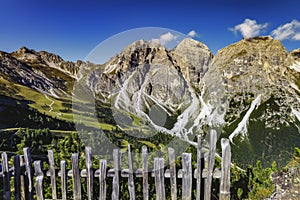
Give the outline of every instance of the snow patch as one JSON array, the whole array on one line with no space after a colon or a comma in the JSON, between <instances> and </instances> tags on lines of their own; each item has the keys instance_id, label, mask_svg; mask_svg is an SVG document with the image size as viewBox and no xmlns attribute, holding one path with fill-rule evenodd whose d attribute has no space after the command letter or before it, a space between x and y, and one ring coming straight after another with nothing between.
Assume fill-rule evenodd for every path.
<instances>
[{"instance_id":1,"label":"snow patch","mask_svg":"<svg viewBox=\"0 0 300 200\"><path fill-rule=\"evenodd\" d=\"M229 139L231 142L232 144L233 142L233 138L239 134L242 134L243 139L244 138L248 130L247 127L249 119L251 114L259 105L261 101L261 94L260 94L253 100L249 109L246 113L242 120L238 125L236 129L230 134Z\"/></svg>"},{"instance_id":2,"label":"snow patch","mask_svg":"<svg viewBox=\"0 0 300 200\"><path fill-rule=\"evenodd\" d=\"M300 90L298 86L294 83L290 82L291 87L297 91L298 92L300 92Z\"/></svg>"},{"instance_id":3,"label":"snow patch","mask_svg":"<svg viewBox=\"0 0 300 200\"><path fill-rule=\"evenodd\" d=\"M128 92L126 92L131 90L128 90L129 82L130 84L131 79L135 76L136 72L133 72L128 79L124 82L123 86L121 86L121 89L117 95L114 106L116 107L114 108L121 109L120 104L126 105L125 106L127 111L128 109L129 111L128 106L131 105L131 101L128 95Z\"/></svg>"},{"instance_id":4,"label":"snow patch","mask_svg":"<svg viewBox=\"0 0 300 200\"><path fill-rule=\"evenodd\" d=\"M300 122L300 112L296 110L293 108L291 108L293 114L295 115L299 122Z\"/></svg>"},{"instance_id":5,"label":"snow patch","mask_svg":"<svg viewBox=\"0 0 300 200\"><path fill-rule=\"evenodd\" d=\"M295 70L298 72L300 72L300 62L299 61L295 61L295 63L291 66L288 67Z\"/></svg>"},{"instance_id":6,"label":"snow patch","mask_svg":"<svg viewBox=\"0 0 300 200\"><path fill-rule=\"evenodd\" d=\"M115 70L117 66L117 64L113 64L115 65L108 65L103 73L108 74L109 74Z\"/></svg>"}]
</instances>

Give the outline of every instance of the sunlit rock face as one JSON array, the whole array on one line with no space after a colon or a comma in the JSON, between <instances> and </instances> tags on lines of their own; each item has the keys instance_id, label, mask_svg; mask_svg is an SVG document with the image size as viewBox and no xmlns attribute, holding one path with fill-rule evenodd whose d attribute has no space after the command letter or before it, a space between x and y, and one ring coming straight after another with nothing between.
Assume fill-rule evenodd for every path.
<instances>
[{"instance_id":1,"label":"sunlit rock face","mask_svg":"<svg viewBox=\"0 0 300 200\"><path fill-rule=\"evenodd\" d=\"M186 69L181 71L183 71L185 76L194 86L199 88L199 85L201 80L208 69L208 67L212 61L213 55L209 49L206 45L193 39L187 38L177 45L171 53L174 58L179 66L186 67Z\"/></svg>"},{"instance_id":2,"label":"sunlit rock face","mask_svg":"<svg viewBox=\"0 0 300 200\"><path fill-rule=\"evenodd\" d=\"M104 70L98 70L93 73L89 79L93 90L99 92L105 97L121 90L123 90L123 87L128 87L127 92L131 93L131 96L137 91L141 89L145 93L154 97L160 101L168 102L172 106L180 103L180 99L184 98L189 84L193 86L198 86L208 66L212 59L212 54L208 48L208 47L201 43L192 39L186 39L181 42L174 49L170 51L158 44L141 40L134 43L125 48L122 52L107 62ZM99 81L97 77L101 78Z\"/></svg>"}]
</instances>

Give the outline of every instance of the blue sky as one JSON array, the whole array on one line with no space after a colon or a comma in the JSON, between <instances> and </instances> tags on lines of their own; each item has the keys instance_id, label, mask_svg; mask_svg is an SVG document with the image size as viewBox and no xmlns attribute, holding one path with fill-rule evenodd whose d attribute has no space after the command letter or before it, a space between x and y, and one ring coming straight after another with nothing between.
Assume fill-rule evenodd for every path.
<instances>
[{"instance_id":1,"label":"blue sky","mask_svg":"<svg viewBox=\"0 0 300 200\"><path fill-rule=\"evenodd\" d=\"M215 54L217 50L237 41L241 39L240 29L236 27L236 34L228 29L242 23L247 19L256 20L258 25L263 25L267 22L266 26L259 30L259 35L268 35L280 26L295 20L300 21L300 1L276 0L258 1L254 0L250 1L230 0L224 1L176 0L164 0L166 1L150 0L146 1L142 0L121 0L114 1L110 0L94 0L90 1L68 0L30 0L24 1L18 0L1 0L0 13L0 50L11 52L23 46L37 50L44 50L58 54L64 59L74 61L78 59L84 59L94 47L106 39L116 34L130 29L144 27L161 27L175 30L185 34L194 29L200 36L195 38L207 45ZM294 30L294 34L287 37L281 37L284 44L289 51L300 47L300 39L296 40L300 35L296 36L299 30L298 24L294 23L289 27L298 28L298 30Z\"/></svg>"}]
</instances>

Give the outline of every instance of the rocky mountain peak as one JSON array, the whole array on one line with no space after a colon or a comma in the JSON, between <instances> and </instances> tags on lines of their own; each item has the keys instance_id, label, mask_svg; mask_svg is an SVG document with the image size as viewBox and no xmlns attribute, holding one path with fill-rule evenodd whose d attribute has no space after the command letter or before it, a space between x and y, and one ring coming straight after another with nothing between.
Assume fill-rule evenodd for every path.
<instances>
[{"instance_id":1,"label":"rocky mountain peak","mask_svg":"<svg viewBox=\"0 0 300 200\"><path fill-rule=\"evenodd\" d=\"M209 49L206 45L198 41L189 38L182 40L172 51L168 50L163 46L155 41L151 41L139 40L129 45L119 54L111 59L106 63L106 67L103 73L117 73L118 71L122 71L133 70L139 65L147 63L148 64L158 64L167 66L172 65L180 66L183 72L200 73L204 74L209 64L213 57L213 55ZM197 77L198 81L199 83L199 77Z\"/></svg>"},{"instance_id":2,"label":"rocky mountain peak","mask_svg":"<svg viewBox=\"0 0 300 200\"><path fill-rule=\"evenodd\" d=\"M94 72L93 76L97 77L101 76L103 79L101 84L95 82L93 87L95 91L99 91L99 85L103 90L109 88L112 92L114 87L121 88L124 83L131 75L144 66L148 66L143 73L147 73L154 70L150 68L158 68L159 65L162 70L170 70L171 68L183 75L186 80L194 86L198 88L200 81L207 69L212 59L213 55L206 45L198 41L188 38L179 43L173 50L169 50L160 44L154 41L139 40L129 45L121 52L106 63L103 71L98 71L96 76Z\"/></svg>"},{"instance_id":3,"label":"rocky mountain peak","mask_svg":"<svg viewBox=\"0 0 300 200\"><path fill-rule=\"evenodd\" d=\"M183 49L187 47L194 48L196 47L197 48L205 50L210 51L208 47L203 43L202 43L199 41L195 40L191 38L186 38L180 42L176 47L176 49Z\"/></svg>"},{"instance_id":4,"label":"rocky mountain peak","mask_svg":"<svg viewBox=\"0 0 300 200\"><path fill-rule=\"evenodd\" d=\"M83 63L82 61L78 61L75 63L67 61L65 61L58 55L44 51L41 51L37 52L34 50L29 49L26 47L22 47L16 51L11 53L10 55L12 56L19 61L20 61L36 69L36 70L42 68L40 67L49 68L53 68L57 70L59 70L65 73L73 78L76 78L79 68Z\"/></svg>"},{"instance_id":5,"label":"rocky mountain peak","mask_svg":"<svg viewBox=\"0 0 300 200\"><path fill-rule=\"evenodd\" d=\"M38 53L42 59L48 62L53 63L59 63L64 61L60 56L44 51L39 51Z\"/></svg>"},{"instance_id":6,"label":"rocky mountain peak","mask_svg":"<svg viewBox=\"0 0 300 200\"><path fill-rule=\"evenodd\" d=\"M124 48L124 50L114 57L109 60L106 64L104 72L106 74L126 73L134 71L139 65L152 64L171 65L167 49L161 45L155 42L150 42L143 40L139 40Z\"/></svg>"},{"instance_id":7,"label":"rocky mountain peak","mask_svg":"<svg viewBox=\"0 0 300 200\"><path fill-rule=\"evenodd\" d=\"M27 47L23 46L17 50L16 53L19 54L35 54L36 52L36 51L32 49L28 49Z\"/></svg>"},{"instance_id":8,"label":"rocky mountain peak","mask_svg":"<svg viewBox=\"0 0 300 200\"><path fill-rule=\"evenodd\" d=\"M140 50L150 48L165 48L162 45L156 42L152 41L140 40L138 40L125 47L121 54L128 53L134 51L136 51L138 49Z\"/></svg>"},{"instance_id":9,"label":"rocky mountain peak","mask_svg":"<svg viewBox=\"0 0 300 200\"><path fill-rule=\"evenodd\" d=\"M44 60L43 61L55 63L59 63L63 61L63 59L59 56L52 53L46 52L47 51L42 51L36 52L35 50L27 48L27 47L24 46L14 52L12 52L12 55L17 59L21 60L32 59L30 60L35 59L40 61Z\"/></svg>"},{"instance_id":10,"label":"rocky mountain peak","mask_svg":"<svg viewBox=\"0 0 300 200\"><path fill-rule=\"evenodd\" d=\"M287 56L287 51L280 41L274 39L268 36L264 36L262 37L256 37L249 39L244 39L234 44L228 46L220 50L214 58L211 69L217 68L222 72L222 76L224 80L224 84L228 85L228 89L229 93L250 93L256 95L263 93L269 93L273 90L269 87L281 87L282 85L286 85L286 81L281 78L286 68L285 64Z\"/></svg>"},{"instance_id":11,"label":"rocky mountain peak","mask_svg":"<svg viewBox=\"0 0 300 200\"><path fill-rule=\"evenodd\" d=\"M172 56L176 62L183 70L184 74L189 81L197 88L200 82L207 70L213 58L213 54L212 53L206 45L196 40L190 38L186 38L177 45L171 52Z\"/></svg>"},{"instance_id":12,"label":"rocky mountain peak","mask_svg":"<svg viewBox=\"0 0 300 200\"><path fill-rule=\"evenodd\" d=\"M11 53L12 56L17 59L25 62L34 62L35 60L39 60L39 58L37 52L35 50L29 49L28 48L23 46L24 47L22 47L16 51Z\"/></svg>"},{"instance_id":13,"label":"rocky mountain peak","mask_svg":"<svg viewBox=\"0 0 300 200\"><path fill-rule=\"evenodd\" d=\"M259 37L256 37L248 39L244 39L234 44L228 46L220 50L213 61L218 63L218 64L225 65L229 64L230 62L234 62L242 64L251 65L264 65L266 61L268 65L278 66L283 64L287 56L287 52L285 48L279 40L275 40L269 36L263 36ZM219 63L221 62L224 64Z\"/></svg>"},{"instance_id":14,"label":"rocky mountain peak","mask_svg":"<svg viewBox=\"0 0 300 200\"><path fill-rule=\"evenodd\" d=\"M287 56L287 51L280 41L276 40L269 36L263 36L261 37L256 37L248 39L244 39L234 44L228 46L218 51L217 55L214 57L211 69L217 68L222 72L222 76L224 80L224 84L228 85L227 91L233 95L237 93L243 94L244 93L250 93L256 96L259 94L269 94L278 87L282 87L282 85L287 85L286 80L282 79L283 73L287 68L285 64Z\"/></svg>"}]
</instances>

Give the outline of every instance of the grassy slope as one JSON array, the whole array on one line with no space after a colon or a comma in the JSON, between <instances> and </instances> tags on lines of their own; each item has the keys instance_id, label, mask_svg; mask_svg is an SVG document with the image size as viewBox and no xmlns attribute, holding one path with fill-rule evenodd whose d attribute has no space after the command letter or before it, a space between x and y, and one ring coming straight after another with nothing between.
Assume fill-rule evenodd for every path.
<instances>
[{"instance_id":1,"label":"grassy slope","mask_svg":"<svg viewBox=\"0 0 300 200\"><path fill-rule=\"evenodd\" d=\"M72 99L56 99L52 97L42 94L30 88L17 84L15 84L3 79L0 79L0 85L1 89L0 94L19 100L25 100L30 101L29 106L34 109L38 110L40 112L57 119L64 120L69 122L73 122L73 112L71 112L72 106ZM110 130L114 128L112 125L104 123L100 123L89 117L80 115L83 124L90 127L96 128L100 128L106 130ZM76 110L77 115L81 113Z\"/></svg>"}]
</instances>

